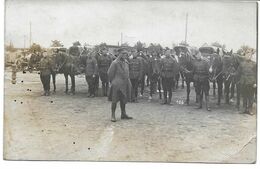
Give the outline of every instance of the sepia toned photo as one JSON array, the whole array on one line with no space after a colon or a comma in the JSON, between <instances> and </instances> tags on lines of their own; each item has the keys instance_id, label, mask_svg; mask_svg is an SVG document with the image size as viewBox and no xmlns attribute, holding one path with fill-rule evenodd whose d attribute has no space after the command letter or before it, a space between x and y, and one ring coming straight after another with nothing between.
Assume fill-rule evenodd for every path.
<instances>
[{"instance_id":1,"label":"sepia toned photo","mask_svg":"<svg viewBox=\"0 0 260 169\"><path fill-rule=\"evenodd\" d=\"M156 162L207 163L241 163L252 164L256 163L257 89L257 50L258 2L212 1L148 1L100 0L96 1L86 0L5 0L4 81L4 135L3 139L4 160L34 160L81 161Z\"/></svg>"}]
</instances>

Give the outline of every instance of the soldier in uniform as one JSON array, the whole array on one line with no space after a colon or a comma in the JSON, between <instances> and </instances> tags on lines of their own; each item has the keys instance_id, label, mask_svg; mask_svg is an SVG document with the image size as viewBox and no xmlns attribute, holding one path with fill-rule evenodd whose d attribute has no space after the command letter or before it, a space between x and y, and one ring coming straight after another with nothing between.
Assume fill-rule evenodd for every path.
<instances>
[{"instance_id":1,"label":"soldier in uniform","mask_svg":"<svg viewBox=\"0 0 260 169\"><path fill-rule=\"evenodd\" d=\"M98 68L97 61L94 55L92 54L91 54L87 56L86 60L85 77L88 84L88 89L89 93L88 97L95 97L95 77L97 76L98 72Z\"/></svg>"},{"instance_id":2,"label":"soldier in uniform","mask_svg":"<svg viewBox=\"0 0 260 169\"><path fill-rule=\"evenodd\" d=\"M113 60L111 56L108 53L107 49L105 48L104 47L101 51L101 53L98 57L97 59L99 71L99 75L102 82L102 87L103 95L106 96L107 96L107 94L109 86L108 77L107 72Z\"/></svg>"},{"instance_id":3,"label":"soldier in uniform","mask_svg":"<svg viewBox=\"0 0 260 169\"><path fill-rule=\"evenodd\" d=\"M81 68L80 70L81 65L80 60L80 56L81 52L79 47L80 45L81 44L77 41L72 44L74 45L70 47L68 52L69 54L73 59L73 61L76 66L75 68L76 68L75 72L77 73L75 74L80 74L81 72Z\"/></svg>"},{"instance_id":4,"label":"soldier in uniform","mask_svg":"<svg viewBox=\"0 0 260 169\"><path fill-rule=\"evenodd\" d=\"M210 90L209 81L209 65L206 60L202 59L201 53L198 51L197 50L195 54L196 58L196 59L194 63L194 69L193 71L195 84L195 89L199 103L198 109L200 109L202 108L203 94L205 93L206 106L206 110L211 111L209 104L209 88Z\"/></svg>"},{"instance_id":5,"label":"soldier in uniform","mask_svg":"<svg viewBox=\"0 0 260 169\"><path fill-rule=\"evenodd\" d=\"M151 100L152 98L152 94L154 94L156 90L156 86L158 82L159 97L161 100L161 91L160 76L160 72L161 66L159 53L158 55L156 51L152 52L152 56L149 60L149 71L150 87L150 95L149 99Z\"/></svg>"},{"instance_id":6,"label":"soldier in uniform","mask_svg":"<svg viewBox=\"0 0 260 169\"><path fill-rule=\"evenodd\" d=\"M75 43L74 41L73 46L72 45L69 49L69 55L73 56L74 57L79 57L80 55L80 50L78 46L79 45L80 45L78 41L76 42Z\"/></svg>"},{"instance_id":7,"label":"soldier in uniform","mask_svg":"<svg viewBox=\"0 0 260 169\"><path fill-rule=\"evenodd\" d=\"M50 82L51 68L51 64L46 51L44 51L43 56L43 57L40 61L39 63L40 77L43 87L44 91L43 95L45 96L49 96L50 94Z\"/></svg>"},{"instance_id":8,"label":"soldier in uniform","mask_svg":"<svg viewBox=\"0 0 260 169\"><path fill-rule=\"evenodd\" d=\"M163 104L171 104L172 94L172 88L174 81L175 76L177 71L177 64L176 60L171 57L171 55L170 50L166 50L165 53L165 58L164 56L161 60L161 71L162 83L164 95L164 100ZM169 95L169 99L167 101L167 95Z\"/></svg>"},{"instance_id":9,"label":"soldier in uniform","mask_svg":"<svg viewBox=\"0 0 260 169\"><path fill-rule=\"evenodd\" d=\"M137 52L133 52L130 59L129 60L129 75L131 82L133 90L133 94L131 100L133 102L137 102L138 88L139 81L141 80L143 72L143 67L141 59L137 57Z\"/></svg>"},{"instance_id":10,"label":"soldier in uniform","mask_svg":"<svg viewBox=\"0 0 260 169\"><path fill-rule=\"evenodd\" d=\"M119 55L116 60L113 61L108 70L108 78L111 83L111 87L108 100L112 101L111 108L112 113L111 120L112 122L116 122L115 113L118 100L119 102L120 100L121 114L121 119L132 119L132 117L129 117L126 113L126 104L131 98L131 84L129 76L129 68L128 64L126 60L128 56L127 52L124 48L120 48L118 52L119 52Z\"/></svg>"},{"instance_id":11,"label":"soldier in uniform","mask_svg":"<svg viewBox=\"0 0 260 169\"><path fill-rule=\"evenodd\" d=\"M241 86L241 92L243 99L243 106L244 110L243 113L246 113L251 115L255 114L252 111L253 104L254 98L254 94L256 86L256 76L257 78L256 69L256 63L255 63L252 61L250 56L245 56L245 60L241 62L238 68L238 72L240 75L240 80L239 82Z\"/></svg>"}]
</instances>

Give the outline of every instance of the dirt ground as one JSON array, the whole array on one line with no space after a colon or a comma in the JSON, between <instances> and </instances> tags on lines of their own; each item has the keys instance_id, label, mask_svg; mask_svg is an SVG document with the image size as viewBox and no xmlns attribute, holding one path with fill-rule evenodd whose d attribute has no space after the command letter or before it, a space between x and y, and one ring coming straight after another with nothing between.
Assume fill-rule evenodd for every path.
<instances>
[{"instance_id":1,"label":"dirt ground","mask_svg":"<svg viewBox=\"0 0 260 169\"><path fill-rule=\"evenodd\" d=\"M76 160L99 161L145 161L168 162L198 162L221 163L254 163L256 159L256 115L251 116L244 114L240 114L233 105L227 105L223 104L219 107L215 105L217 99L211 96L211 105L212 111L209 112L204 109L200 110L195 109L195 105L194 89L191 91L191 106L182 105L181 101L185 99L186 94L185 89L179 89L173 93L173 106L165 105L161 105L157 95L152 101L148 101L148 87L143 98L139 98L139 103L127 103L127 113L135 119L131 120L120 120L120 112L119 105L116 113L118 122L114 123L110 122L110 104L105 97L87 98L87 86L84 76L78 76L76 79L76 95L66 95L64 92L65 87L63 75L57 75L57 92L48 97L46 96L41 96L42 91L42 87L38 73L17 73L17 84L11 84L11 73L8 69L5 73L4 114L4 158L10 160Z\"/></svg>"}]
</instances>

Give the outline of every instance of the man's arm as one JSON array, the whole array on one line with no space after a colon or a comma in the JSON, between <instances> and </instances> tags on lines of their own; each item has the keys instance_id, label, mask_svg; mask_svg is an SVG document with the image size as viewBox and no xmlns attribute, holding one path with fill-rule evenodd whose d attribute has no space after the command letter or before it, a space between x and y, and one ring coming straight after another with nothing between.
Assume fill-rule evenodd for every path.
<instances>
[{"instance_id":1,"label":"man's arm","mask_svg":"<svg viewBox=\"0 0 260 169\"><path fill-rule=\"evenodd\" d=\"M116 72L115 73L116 69L116 63L114 62L112 62L108 70L107 75L108 73L108 78L110 82L113 80Z\"/></svg>"},{"instance_id":2,"label":"man's arm","mask_svg":"<svg viewBox=\"0 0 260 169\"><path fill-rule=\"evenodd\" d=\"M98 73L98 66L97 61L94 57L93 59L94 69L94 75L97 75Z\"/></svg>"}]
</instances>

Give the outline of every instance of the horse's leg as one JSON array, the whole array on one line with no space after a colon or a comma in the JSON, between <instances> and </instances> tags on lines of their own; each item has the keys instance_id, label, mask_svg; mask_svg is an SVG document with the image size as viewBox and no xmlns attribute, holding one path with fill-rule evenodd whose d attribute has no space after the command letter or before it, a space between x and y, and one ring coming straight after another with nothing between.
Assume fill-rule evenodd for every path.
<instances>
[{"instance_id":1,"label":"horse's leg","mask_svg":"<svg viewBox=\"0 0 260 169\"><path fill-rule=\"evenodd\" d=\"M74 74L70 74L71 82L71 91L74 96L75 93L75 75Z\"/></svg>"},{"instance_id":2,"label":"horse's leg","mask_svg":"<svg viewBox=\"0 0 260 169\"><path fill-rule=\"evenodd\" d=\"M215 98L216 92L216 90L215 92L216 88L216 83L217 82L213 81L213 95Z\"/></svg>"},{"instance_id":3,"label":"horse's leg","mask_svg":"<svg viewBox=\"0 0 260 169\"><path fill-rule=\"evenodd\" d=\"M197 83L193 82L193 86L195 87L196 101L194 102L199 103L199 98L198 95L199 97L197 89L196 84Z\"/></svg>"},{"instance_id":4,"label":"horse's leg","mask_svg":"<svg viewBox=\"0 0 260 169\"><path fill-rule=\"evenodd\" d=\"M178 89L179 85L180 73L177 74L175 80L176 78L176 83L175 88Z\"/></svg>"},{"instance_id":5,"label":"horse's leg","mask_svg":"<svg viewBox=\"0 0 260 169\"><path fill-rule=\"evenodd\" d=\"M150 79L147 73L147 76L146 83L148 87L150 84Z\"/></svg>"},{"instance_id":6,"label":"horse's leg","mask_svg":"<svg viewBox=\"0 0 260 169\"><path fill-rule=\"evenodd\" d=\"M182 90L184 87L184 74L182 73L180 73L182 80Z\"/></svg>"},{"instance_id":7,"label":"horse's leg","mask_svg":"<svg viewBox=\"0 0 260 169\"><path fill-rule=\"evenodd\" d=\"M66 86L65 92L67 95L68 91L68 74L66 73L64 73L65 81L65 88Z\"/></svg>"},{"instance_id":8,"label":"horse's leg","mask_svg":"<svg viewBox=\"0 0 260 169\"><path fill-rule=\"evenodd\" d=\"M187 96L186 101L187 105L189 105L189 101L190 101L189 97L190 93L190 81L186 80L186 82L187 90L186 88Z\"/></svg>"},{"instance_id":9,"label":"horse's leg","mask_svg":"<svg viewBox=\"0 0 260 169\"><path fill-rule=\"evenodd\" d=\"M54 89L53 90L54 94L56 91L56 73L54 72L52 72L52 77L53 85Z\"/></svg>"},{"instance_id":10,"label":"horse's leg","mask_svg":"<svg viewBox=\"0 0 260 169\"><path fill-rule=\"evenodd\" d=\"M154 85L154 79L151 75L150 80L150 95L149 99L152 99L152 95L154 92L154 88L155 90Z\"/></svg>"},{"instance_id":11,"label":"horse's leg","mask_svg":"<svg viewBox=\"0 0 260 169\"><path fill-rule=\"evenodd\" d=\"M161 79L158 77L156 81L157 81L158 85L159 94L159 98L162 99L161 88Z\"/></svg>"},{"instance_id":12,"label":"horse's leg","mask_svg":"<svg viewBox=\"0 0 260 169\"><path fill-rule=\"evenodd\" d=\"M235 84L232 80L231 83L231 95L230 99L233 99L234 98Z\"/></svg>"},{"instance_id":13,"label":"horse's leg","mask_svg":"<svg viewBox=\"0 0 260 169\"><path fill-rule=\"evenodd\" d=\"M241 87L239 83L236 84L236 88L237 92L236 90L237 94L237 105L236 106L239 111L240 107L240 95Z\"/></svg>"},{"instance_id":14,"label":"horse's leg","mask_svg":"<svg viewBox=\"0 0 260 169\"><path fill-rule=\"evenodd\" d=\"M229 95L230 85L230 81L225 81L225 103L228 104L229 104Z\"/></svg>"},{"instance_id":15,"label":"horse's leg","mask_svg":"<svg viewBox=\"0 0 260 169\"><path fill-rule=\"evenodd\" d=\"M220 105L221 99L223 92L222 93L223 87L223 80L221 77L217 79L218 91L218 100L217 105Z\"/></svg>"}]
</instances>

